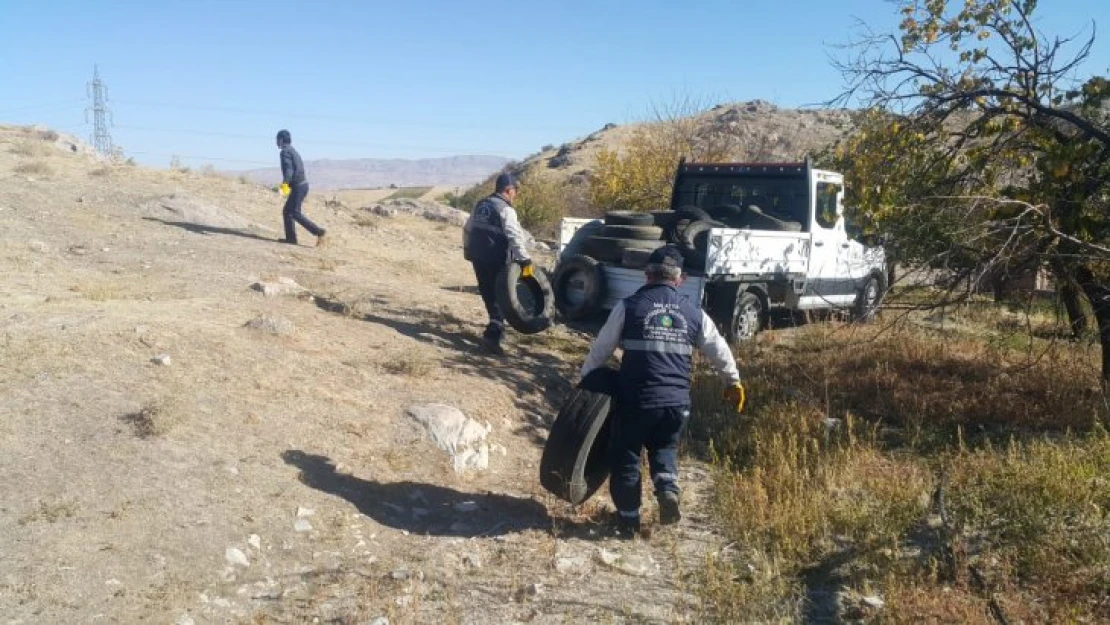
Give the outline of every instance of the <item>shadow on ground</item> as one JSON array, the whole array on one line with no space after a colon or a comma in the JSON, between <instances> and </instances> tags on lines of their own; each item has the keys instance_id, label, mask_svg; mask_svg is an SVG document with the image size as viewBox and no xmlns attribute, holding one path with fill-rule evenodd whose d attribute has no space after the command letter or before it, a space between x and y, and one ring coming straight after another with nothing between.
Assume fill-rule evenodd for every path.
<instances>
[{"instance_id":1,"label":"shadow on ground","mask_svg":"<svg viewBox=\"0 0 1110 625\"><path fill-rule=\"evenodd\" d=\"M486 351L478 335L481 328L448 312L381 306L367 314L351 314L351 306L337 298L317 295L314 300L317 307L331 313L340 314L387 327L408 338L450 349L454 352L441 360L440 366L469 375L500 381L514 390L516 406L528 415L529 422L515 432L530 438L536 445L546 441L547 430L570 391L577 376L577 364L566 357L522 344L522 337L510 329L505 342L506 356L496 356Z\"/></svg>"},{"instance_id":2,"label":"shadow on ground","mask_svg":"<svg viewBox=\"0 0 1110 625\"><path fill-rule=\"evenodd\" d=\"M270 242L279 242L279 239L262 236L245 230L210 226L187 222L182 222L165 220L153 217L143 217L144 220L157 222L165 225L177 227L193 233L208 235L211 234L235 236L252 239Z\"/></svg>"},{"instance_id":3,"label":"shadow on ground","mask_svg":"<svg viewBox=\"0 0 1110 625\"><path fill-rule=\"evenodd\" d=\"M342 498L354 504L361 513L386 526L422 535L466 537L495 536L530 530L549 530L552 523L545 507L532 499L492 493L466 493L442 486L408 481L383 483L337 472L333 461L326 457L297 450L288 450L282 453L283 461L301 470L300 481L313 488Z\"/></svg>"}]
</instances>

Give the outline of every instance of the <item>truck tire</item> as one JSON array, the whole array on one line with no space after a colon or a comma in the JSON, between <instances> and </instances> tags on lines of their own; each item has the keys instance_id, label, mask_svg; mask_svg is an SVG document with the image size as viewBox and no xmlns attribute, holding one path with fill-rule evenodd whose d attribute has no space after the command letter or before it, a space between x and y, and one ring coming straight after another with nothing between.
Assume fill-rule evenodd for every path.
<instances>
[{"instance_id":1,"label":"truck tire","mask_svg":"<svg viewBox=\"0 0 1110 625\"><path fill-rule=\"evenodd\" d=\"M607 225L601 231L600 236L612 238L644 240L661 240L663 236L663 230L656 226L639 226Z\"/></svg>"},{"instance_id":2,"label":"truck tire","mask_svg":"<svg viewBox=\"0 0 1110 625\"><path fill-rule=\"evenodd\" d=\"M654 225L666 231L672 229L679 219L678 212L668 210L666 211L654 211L650 213L653 217Z\"/></svg>"},{"instance_id":3,"label":"truck tire","mask_svg":"<svg viewBox=\"0 0 1110 625\"><path fill-rule=\"evenodd\" d=\"M691 221L713 221L713 217L708 212L701 208L693 205L687 205L676 209L676 217L678 220L687 219Z\"/></svg>"},{"instance_id":4,"label":"truck tire","mask_svg":"<svg viewBox=\"0 0 1110 625\"><path fill-rule=\"evenodd\" d=\"M650 226L654 225L654 218L648 213L643 213L632 211L610 211L605 214L604 225L617 226Z\"/></svg>"},{"instance_id":5,"label":"truck tire","mask_svg":"<svg viewBox=\"0 0 1110 625\"><path fill-rule=\"evenodd\" d=\"M691 221L678 233L679 243L688 266L697 269L705 269L709 230L718 226L718 222L704 221Z\"/></svg>"},{"instance_id":6,"label":"truck tire","mask_svg":"<svg viewBox=\"0 0 1110 625\"><path fill-rule=\"evenodd\" d=\"M498 306L507 323L516 330L524 334L534 334L544 331L551 326L554 309L554 297L548 277L542 269L535 267L533 277L524 279L521 275L521 267L515 263L511 263L502 269L495 282L495 294Z\"/></svg>"},{"instance_id":7,"label":"truck tire","mask_svg":"<svg viewBox=\"0 0 1110 625\"><path fill-rule=\"evenodd\" d=\"M586 240L583 245L583 253L602 262L616 265L621 262L624 251L628 249L635 249L652 251L664 246L666 242L659 240L650 241L646 240L626 239L594 236Z\"/></svg>"},{"instance_id":8,"label":"truck tire","mask_svg":"<svg viewBox=\"0 0 1110 625\"><path fill-rule=\"evenodd\" d=\"M627 268L640 269L646 267L652 252L647 250L625 249L622 255L621 266Z\"/></svg>"},{"instance_id":9,"label":"truck tire","mask_svg":"<svg viewBox=\"0 0 1110 625\"><path fill-rule=\"evenodd\" d=\"M610 368L600 368L587 375L563 405L552 426L541 456L540 469L540 482L543 487L556 496L576 505L585 501L602 486L610 472L608 457L610 415L615 412L615 397L619 372Z\"/></svg>"},{"instance_id":10,"label":"truck tire","mask_svg":"<svg viewBox=\"0 0 1110 625\"><path fill-rule=\"evenodd\" d=\"M852 320L857 323L868 323L874 320L882 300L884 289L883 279L879 276L873 274L867 278L858 294L852 310Z\"/></svg>"},{"instance_id":11,"label":"truck tire","mask_svg":"<svg viewBox=\"0 0 1110 625\"><path fill-rule=\"evenodd\" d=\"M750 291L742 291L737 294L732 314L728 322L726 338L730 344L736 344L752 340L756 335L762 329L766 315L766 311L762 300L759 295Z\"/></svg>"},{"instance_id":12,"label":"truck tire","mask_svg":"<svg viewBox=\"0 0 1110 625\"><path fill-rule=\"evenodd\" d=\"M583 255L576 255L567 258L561 263L553 279L554 302L556 307L564 317L570 320L581 320L591 317L600 311L605 292L605 275L599 262L593 258Z\"/></svg>"},{"instance_id":13,"label":"truck tire","mask_svg":"<svg viewBox=\"0 0 1110 625\"><path fill-rule=\"evenodd\" d=\"M582 253L583 244L590 237L599 235L604 227L602 222L599 220L587 223L578 229L567 243L565 248L559 255L563 257L568 257Z\"/></svg>"}]
</instances>

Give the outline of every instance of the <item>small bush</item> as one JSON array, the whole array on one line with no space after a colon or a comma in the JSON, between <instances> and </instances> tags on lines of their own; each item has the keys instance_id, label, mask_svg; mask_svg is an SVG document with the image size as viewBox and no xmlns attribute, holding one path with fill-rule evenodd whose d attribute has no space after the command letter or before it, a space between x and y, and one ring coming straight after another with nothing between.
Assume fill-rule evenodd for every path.
<instances>
[{"instance_id":1,"label":"small bush","mask_svg":"<svg viewBox=\"0 0 1110 625\"><path fill-rule=\"evenodd\" d=\"M50 147L38 141L26 140L21 140L12 144L10 151L12 154L32 158L43 158L50 154Z\"/></svg>"},{"instance_id":2,"label":"small bush","mask_svg":"<svg viewBox=\"0 0 1110 625\"><path fill-rule=\"evenodd\" d=\"M146 404L137 412L123 416L123 420L131 425L136 435L140 438L148 438L161 436L169 432L183 420L184 412L181 402L176 395L169 395L157 399Z\"/></svg>"},{"instance_id":3,"label":"small bush","mask_svg":"<svg viewBox=\"0 0 1110 625\"><path fill-rule=\"evenodd\" d=\"M113 168L110 166L103 166L89 171L89 176L108 176L113 172Z\"/></svg>"},{"instance_id":4,"label":"small bush","mask_svg":"<svg viewBox=\"0 0 1110 625\"><path fill-rule=\"evenodd\" d=\"M429 359L421 355L415 354L402 354L397 357L382 364L382 368L389 374L411 377L425 377L433 371L434 367L434 363Z\"/></svg>"}]
</instances>

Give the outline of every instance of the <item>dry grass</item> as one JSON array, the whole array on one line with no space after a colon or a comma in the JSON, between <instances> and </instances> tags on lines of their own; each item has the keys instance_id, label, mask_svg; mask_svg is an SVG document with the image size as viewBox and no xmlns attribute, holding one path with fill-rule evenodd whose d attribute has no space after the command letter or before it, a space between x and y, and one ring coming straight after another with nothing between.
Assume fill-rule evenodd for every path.
<instances>
[{"instance_id":1,"label":"dry grass","mask_svg":"<svg viewBox=\"0 0 1110 625\"><path fill-rule=\"evenodd\" d=\"M51 176L55 171L49 164L44 161L36 160L17 165L13 168L13 172L26 175L31 175L43 177Z\"/></svg>"},{"instance_id":2,"label":"dry grass","mask_svg":"<svg viewBox=\"0 0 1110 625\"><path fill-rule=\"evenodd\" d=\"M381 226L381 218L377 216L361 213L355 215L353 222L356 226L367 228L376 229Z\"/></svg>"},{"instance_id":3,"label":"dry grass","mask_svg":"<svg viewBox=\"0 0 1110 625\"><path fill-rule=\"evenodd\" d=\"M26 139L14 142L9 150L13 154L30 158L44 158L50 154L52 148L48 145L38 140Z\"/></svg>"},{"instance_id":4,"label":"dry grass","mask_svg":"<svg viewBox=\"0 0 1110 625\"><path fill-rule=\"evenodd\" d=\"M426 377L432 373L436 368L436 363L425 355L417 353L406 352L396 354L395 357L381 364L382 369L390 374L411 377Z\"/></svg>"},{"instance_id":5,"label":"dry grass","mask_svg":"<svg viewBox=\"0 0 1110 625\"><path fill-rule=\"evenodd\" d=\"M114 170L113 166L106 165L101 167L96 168L89 171L89 176L94 176L101 177L110 175Z\"/></svg>"},{"instance_id":6,"label":"dry grass","mask_svg":"<svg viewBox=\"0 0 1110 625\"><path fill-rule=\"evenodd\" d=\"M42 521L49 523L54 523L63 519L72 518L77 512L78 506L75 502L69 501L60 501L50 502L39 500L35 508L23 515L18 521L19 526L25 525Z\"/></svg>"},{"instance_id":7,"label":"dry grass","mask_svg":"<svg viewBox=\"0 0 1110 625\"><path fill-rule=\"evenodd\" d=\"M180 395L170 392L146 403L138 412L125 415L121 419L130 424L138 438L149 438L162 436L168 433L182 422L185 418L187 413Z\"/></svg>"},{"instance_id":8,"label":"dry grass","mask_svg":"<svg viewBox=\"0 0 1110 625\"><path fill-rule=\"evenodd\" d=\"M738 419L720 409L720 383L706 376L695 386L695 410L702 420L693 437L713 435L708 450L718 463L716 510L738 547L734 554L710 561L703 590L709 612L727 621L754 613L764 620L879 618L883 622L986 622L992 608L1025 622L1089 621L1110 618L1110 439L1103 428L1108 412L1091 351L1077 344L1035 342L1032 353L991 339L991 333L956 337L918 328L850 330L825 325L800 329L792 345L774 345L746 361L745 380L751 400L747 414ZM845 596L882 595L888 603L880 615L860 616ZM789 611L800 597L836 597L824 607L819 600L806 601L808 615ZM984 314L974 324L982 331L1006 316Z\"/></svg>"}]
</instances>

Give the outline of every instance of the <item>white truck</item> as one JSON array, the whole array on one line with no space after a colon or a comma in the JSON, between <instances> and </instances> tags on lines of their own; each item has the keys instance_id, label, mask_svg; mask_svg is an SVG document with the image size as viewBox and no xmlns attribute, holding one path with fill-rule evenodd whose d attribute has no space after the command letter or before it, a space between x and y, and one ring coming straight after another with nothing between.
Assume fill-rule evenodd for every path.
<instances>
[{"instance_id":1,"label":"white truck","mask_svg":"<svg viewBox=\"0 0 1110 625\"><path fill-rule=\"evenodd\" d=\"M559 253L552 283L556 306L567 319L585 319L608 309L644 285L643 267L651 251L670 242L684 251L687 278L680 289L705 307L731 342L747 341L767 325L770 309L850 311L857 320L872 319L888 286L882 246L867 246L848 235L843 214L843 175L813 168L809 159L800 163L679 163L673 187L670 210L649 213L609 212L604 220L567 218L561 222Z\"/></svg>"}]
</instances>

